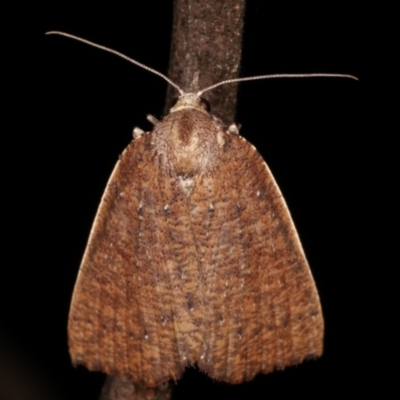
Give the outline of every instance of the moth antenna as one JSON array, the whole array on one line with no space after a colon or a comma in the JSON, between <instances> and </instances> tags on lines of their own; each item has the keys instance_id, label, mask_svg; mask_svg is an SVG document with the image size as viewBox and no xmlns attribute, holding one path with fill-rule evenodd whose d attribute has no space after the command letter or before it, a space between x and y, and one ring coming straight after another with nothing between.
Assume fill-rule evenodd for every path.
<instances>
[{"instance_id":1,"label":"moth antenna","mask_svg":"<svg viewBox=\"0 0 400 400\"><path fill-rule=\"evenodd\" d=\"M331 77L348 78L353 79L358 81L358 78L352 75L345 74L325 73L311 73L307 74L279 74L263 75L248 77L238 78L225 80L210 86L197 92L196 95L201 96L205 92L213 89L219 86L230 83L241 82L246 81L266 79L283 78L299 78L322 77Z\"/></svg>"},{"instance_id":2,"label":"moth antenna","mask_svg":"<svg viewBox=\"0 0 400 400\"><path fill-rule=\"evenodd\" d=\"M151 72L156 75L160 76L162 78L179 91L182 96L185 92L176 84L172 81L166 76L158 71L139 62L117 51L101 45L95 43L79 37L74 35L59 31L51 31L44 33L47 35L58 35L73 39L108 52L112 53L140 67Z\"/></svg>"}]
</instances>

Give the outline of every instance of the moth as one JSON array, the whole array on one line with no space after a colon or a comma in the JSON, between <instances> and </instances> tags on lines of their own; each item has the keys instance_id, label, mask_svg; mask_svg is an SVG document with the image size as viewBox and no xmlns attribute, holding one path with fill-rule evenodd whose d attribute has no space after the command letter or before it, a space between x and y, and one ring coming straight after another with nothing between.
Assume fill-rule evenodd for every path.
<instances>
[{"instance_id":1,"label":"moth","mask_svg":"<svg viewBox=\"0 0 400 400\"><path fill-rule=\"evenodd\" d=\"M201 96L205 91L234 80L224 81L205 89L186 93L162 74L144 66L164 78L181 92L178 101L161 121L149 117L154 126L150 133L135 129L134 138L119 158L102 197L80 268L72 299L68 324L69 350L74 364L83 364L89 369L126 377L141 385L154 387L167 381L179 379L186 366L196 365L213 379L234 383L250 380L258 373L266 373L322 355L324 323L318 293L297 233L284 199L267 165L254 146L245 140L234 125L228 126L211 114ZM115 51L65 33L49 32L64 35L127 58ZM290 75L269 75L238 80L294 76ZM331 74L310 74L305 76L352 76Z\"/></svg>"}]
</instances>

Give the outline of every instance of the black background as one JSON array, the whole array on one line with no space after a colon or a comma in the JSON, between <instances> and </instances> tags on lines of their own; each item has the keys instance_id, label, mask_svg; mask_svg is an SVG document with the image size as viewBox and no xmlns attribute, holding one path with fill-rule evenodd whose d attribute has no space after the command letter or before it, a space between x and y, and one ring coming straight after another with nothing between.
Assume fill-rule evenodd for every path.
<instances>
[{"instance_id":1,"label":"black background","mask_svg":"<svg viewBox=\"0 0 400 400\"><path fill-rule=\"evenodd\" d=\"M66 328L69 303L80 262L101 195L119 155L131 139L134 125L149 130L146 113L161 117L167 85L163 80L112 55L66 38L43 35L47 30L62 30L118 50L162 72L167 72L172 14L172 1L147 1L126 6L76 7L58 2L41 8L40 17L31 19L29 9L16 21L13 54L10 73L2 77L6 86L11 86L5 118L13 122L6 135L14 142L4 148L4 159L11 158L7 165L7 192L3 226L7 238L3 245L8 258L2 270L0 341L0 399L97 399L104 378L103 374L72 368L68 354ZM361 239L375 217L371 211L365 219L365 208L374 189L368 184L375 179L374 158L368 158L368 149L378 139L365 134L373 123L370 100L373 69L371 62L374 30L354 6L273 6L262 1L250 1L246 11L243 58L241 76L272 73L328 72L354 74L360 78L360 82L344 79L299 79L250 82L240 84L236 122L242 124L241 134L257 147L269 165L287 201L304 247L320 294L326 325L325 352L321 359L256 378L253 382L235 386L214 382L194 369L187 371L175 390L174 399L203 398L271 399L292 396L323 397L327 394L360 393L370 372L371 353L379 356L374 334L376 321L366 286L375 276L368 242Z\"/></svg>"}]
</instances>

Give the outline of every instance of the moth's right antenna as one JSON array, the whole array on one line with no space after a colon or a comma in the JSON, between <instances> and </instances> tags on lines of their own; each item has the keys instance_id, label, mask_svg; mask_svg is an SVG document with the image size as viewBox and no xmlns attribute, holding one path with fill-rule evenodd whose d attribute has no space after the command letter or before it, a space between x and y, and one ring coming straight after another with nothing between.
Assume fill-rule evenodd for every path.
<instances>
[{"instance_id":1,"label":"moth's right antenna","mask_svg":"<svg viewBox=\"0 0 400 400\"><path fill-rule=\"evenodd\" d=\"M221 85L238 82L266 79L285 78L302 78L325 77L347 78L351 79L358 80L358 78L352 75L345 74L327 73L308 73L304 74L279 74L263 75L248 77L238 78L225 80L210 86L195 93L200 96L205 92L213 89Z\"/></svg>"}]
</instances>

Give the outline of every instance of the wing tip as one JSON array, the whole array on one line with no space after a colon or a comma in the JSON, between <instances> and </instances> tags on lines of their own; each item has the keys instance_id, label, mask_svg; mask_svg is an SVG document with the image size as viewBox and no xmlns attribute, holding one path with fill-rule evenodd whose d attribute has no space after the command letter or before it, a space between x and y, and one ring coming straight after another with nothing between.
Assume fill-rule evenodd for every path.
<instances>
[{"instance_id":1,"label":"wing tip","mask_svg":"<svg viewBox=\"0 0 400 400\"><path fill-rule=\"evenodd\" d=\"M183 373L183 370L178 372L169 371L168 375L160 376L162 375L156 376L152 374L137 374L129 368L125 368L121 370L114 365L103 364L100 359L94 359L88 360L82 352L71 355L72 365L76 368L82 365L90 371L101 372L109 376L118 376L122 378L127 379L141 386L150 388L161 387L172 381L176 383L181 377Z\"/></svg>"}]
</instances>

